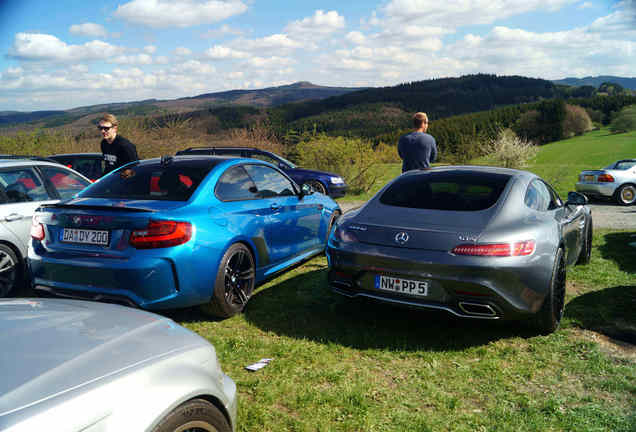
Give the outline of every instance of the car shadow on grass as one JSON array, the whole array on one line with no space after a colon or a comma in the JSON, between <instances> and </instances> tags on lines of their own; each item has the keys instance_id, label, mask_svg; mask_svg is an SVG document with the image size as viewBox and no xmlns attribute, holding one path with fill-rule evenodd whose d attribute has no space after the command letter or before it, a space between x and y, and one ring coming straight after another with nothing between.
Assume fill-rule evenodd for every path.
<instances>
[{"instance_id":1,"label":"car shadow on grass","mask_svg":"<svg viewBox=\"0 0 636 432\"><path fill-rule=\"evenodd\" d=\"M618 286L591 292L578 296L569 302L565 310L565 318L570 320L573 325L604 334L612 338L633 344L636 344L636 307L636 285L630 286Z\"/></svg>"},{"instance_id":2,"label":"car shadow on grass","mask_svg":"<svg viewBox=\"0 0 636 432\"><path fill-rule=\"evenodd\" d=\"M613 232L605 235L604 237L605 243L598 248L603 258L616 262L620 270L629 273L636 274L636 247L629 244L633 244L636 245L636 233L632 232Z\"/></svg>"},{"instance_id":3,"label":"car shadow on grass","mask_svg":"<svg viewBox=\"0 0 636 432\"><path fill-rule=\"evenodd\" d=\"M359 349L438 350L462 350L468 347L481 346L500 339L514 337L528 337L536 334L531 329L518 323L456 319L446 313L406 309L367 300L348 299L331 292L327 285L326 270L323 265L307 263L304 272L265 287L253 296L244 312L245 320L264 331L299 339L306 339L327 344L336 344Z\"/></svg>"}]
</instances>

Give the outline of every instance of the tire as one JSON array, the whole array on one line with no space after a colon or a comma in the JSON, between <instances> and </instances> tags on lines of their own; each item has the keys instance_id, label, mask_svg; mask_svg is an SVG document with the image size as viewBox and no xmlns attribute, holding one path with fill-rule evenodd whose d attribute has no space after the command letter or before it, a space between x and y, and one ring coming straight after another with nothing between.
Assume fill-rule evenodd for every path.
<instances>
[{"instance_id":1,"label":"tire","mask_svg":"<svg viewBox=\"0 0 636 432\"><path fill-rule=\"evenodd\" d=\"M305 183L309 184L312 188L313 188L315 192L318 192L327 195L327 191L326 188L320 181L316 180L311 180Z\"/></svg>"},{"instance_id":2,"label":"tire","mask_svg":"<svg viewBox=\"0 0 636 432\"><path fill-rule=\"evenodd\" d=\"M552 333L558 329L564 310L566 282L566 267L563 249L559 248L556 255L549 287L541 309L537 312L534 318L534 323L537 330L542 334L546 335Z\"/></svg>"},{"instance_id":3,"label":"tire","mask_svg":"<svg viewBox=\"0 0 636 432\"><path fill-rule=\"evenodd\" d=\"M16 290L22 285L24 273L22 264L16 253L12 248L5 244L0 243L0 297L5 297Z\"/></svg>"},{"instance_id":4,"label":"tire","mask_svg":"<svg viewBox=\"0 0 636 432\"><path fill-rule=\"evenodd\" d=\"M579 265L584 265L589 263L591 258L592 243L593 235L593 223L591 217L584 232L583 244L576 264Z\"/></svg>"},{"instance_id":5,"label":"tire","mask_svg":"<svg viewBox=\"0 0 636 432\"><path fill-rule=\"evenodd\" d=\"M211 302L202 306L202 310L206 313L222 318L228 318L242 311L247 303L252 294L255 283L255 270L254 259L249 249L243 243L235 243L226 252L222 258L218 269L215 281L213 294Z\"/></svg>"},{"instance_id":6,"label":"tire","mask_svg":"<svg viewBox=\"0 0 636 432\"><path fill-rule=\"evenodd\" d=\"M624 184L616 191L615 198L619 205L627 206L636 203L636 185L632 184Z\"/></svg>"},{"instance_id":7,"label":"tire","mask_svg":"<svg viewBox=\"0 0 636 432\"><path fill-rule=\"evenodd\" d=\"M220 410L211 403L201 399L193 399L178 406L165 417L160 422L151 432L231 432L231 428L226 418Z\"/></svg>"}]
</instances>

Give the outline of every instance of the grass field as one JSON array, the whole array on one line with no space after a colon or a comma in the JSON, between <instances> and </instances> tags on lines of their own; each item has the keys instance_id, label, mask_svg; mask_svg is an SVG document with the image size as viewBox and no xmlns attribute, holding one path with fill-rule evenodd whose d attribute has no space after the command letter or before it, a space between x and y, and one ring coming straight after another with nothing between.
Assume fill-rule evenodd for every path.
<instances>
[{"instance_id":1,"label":"grass field","mask_svg":"<svg viewBox=\"0 0 636 432\"><path fill-rule=\"evenodd\" d=\"M636 249L628 244L636 242L636 233L624 231L596 231L590 265L568 269L567 305L561 329L550 336L536 336L529 327L516 323L493 323L457 320L443 314L405 310L366 301L351 301L331 293L326 284L326 259L320 256L259 288L243 314L224 321L211 321L195 310L172 312L171 317L209 339L216 346L223 368L238 384L240 400L238 431L630 431L636 431L636 291ZM573 189L576 176L581 169L601 167L616 159L636 155L636 135L610 136L602 130L585 136L544 146L530 169L554 182L562 195ZM374 191L401 172L398 163L381 167L383 178ZM248 372L243 367L262 358L275 359L259 372ZM345 198L352 201L369 198L369 194Z\"/></svg>"},{"instance_id":2,"label":"grass field","mask_svg":"<svg viewBox=\"0 0 636 432\"><path fill-rule=\"evenodd\" d=\"M624 158L636 158L636 132L612 135L607 129L602 129L577 137L548 144L540 147L537 157L531 161L525 169L533 172L542 177L554 187L562 198L566 199L568 191L573 191L579 174L582 170L602 168L617 160ZM355 195L348 195L341 199L343 202L367 200L384 185L401 173L401 163L383 164L377 167L379 175L377 182L368 193Z\"/></svg>"}]
</instances>

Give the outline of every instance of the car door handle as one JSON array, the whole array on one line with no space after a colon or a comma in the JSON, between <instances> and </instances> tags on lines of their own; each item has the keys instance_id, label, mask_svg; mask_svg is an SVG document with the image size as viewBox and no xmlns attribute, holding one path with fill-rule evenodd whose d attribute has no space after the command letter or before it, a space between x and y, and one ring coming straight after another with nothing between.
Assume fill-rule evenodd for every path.
<instances>
[{"instance_id":1,"label":"car door handle","mask_svg":"<svg viewBox=\"0 0 636 432\"><path fill-rule=\"evenodd\" d=\"M5 221L9 222L17 220L23 219L25 216L15 213L13 213L6 216L4 217Z\"/></svg>"}]
</instances>

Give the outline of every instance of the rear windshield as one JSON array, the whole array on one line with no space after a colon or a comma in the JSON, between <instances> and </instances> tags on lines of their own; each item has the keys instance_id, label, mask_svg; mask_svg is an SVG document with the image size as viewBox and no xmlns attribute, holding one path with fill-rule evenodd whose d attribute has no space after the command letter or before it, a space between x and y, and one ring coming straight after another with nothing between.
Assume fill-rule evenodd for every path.
<instances>
[{"instance_id":1,"label":"rear windshield","mask_svg":"<svg viewBox=\"0 0 636 432\"><path fill-rule=\"evenodd\" d=\"M443 171L439 172L429 172L416 175L410 175L399 178L381 195L380 202L385 205L421 209L460 211L477 211L487 209L496 203L505 187L511 176L503 174L498 174L468 171L458 171L452 172Z\"/></svg>"},{"instance_id":2,"label":"rear windshield","mask_svg":"<svg viewBox=\"0 0 636 432\"><path fill-rule=\"evenodd\" d=\"M105 198L122 199L184 201L189 199L201 182L218 161L209 160L201 161L190 160L163 164L159 162L137 164L120 170L102 179L78 195L82 197Z\"/></svg>"}]
</instances>

